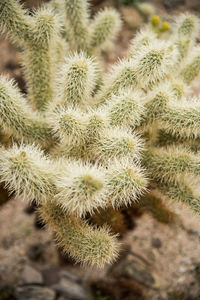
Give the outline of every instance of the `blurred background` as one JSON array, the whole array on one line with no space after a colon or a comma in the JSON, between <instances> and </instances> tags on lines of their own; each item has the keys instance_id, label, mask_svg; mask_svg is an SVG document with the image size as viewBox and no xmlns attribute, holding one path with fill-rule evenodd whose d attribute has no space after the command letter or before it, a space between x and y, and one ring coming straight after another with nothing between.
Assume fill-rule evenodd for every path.
<instances>
[{"instance_id":1,"label":"blurred background","mask_svg":"<svg viewBox=\"0 0 200 300\"><path fill-rule=\"evenodd\" d=\"M184 207L175 206L175 214L167 212L161 207L159 215L152 209L145 208L141 209L137 205L123 212L123 222L120 223L121 214L116 221L116 231L120 231L120 238L122 243L120 259L112 266L106 266L103 270L89 269L76 265L55 246L53 233L47 231L35 212L34 203L30 205L20 199L12 199L12 195L8 195L4 189L0 186L0 300L82 300L86 299L107 300L138 300L142 299L157 300L189 300L200 299L200 219ZM106 69L118 59L125 55L130 41L134 36L137 30L154 15L158 15L164 20L175 18L178 13L189 11L200 16L200 0L154 0L145 2L137 0L92 0L91 4L93 14L105 6L113 6L120 11L124 24L112 51L102 53L106 62ZM19 61L20 52L4 36L0 36L0 72L16 80L21 90L26 94L26 88ZM42 4L43 0L25 0L24 5L31 11ZM200 78L197 78L192 87L195 95L200 92ZM148 4L145 10L140 4Z\"/></svg>"}]
</instances>

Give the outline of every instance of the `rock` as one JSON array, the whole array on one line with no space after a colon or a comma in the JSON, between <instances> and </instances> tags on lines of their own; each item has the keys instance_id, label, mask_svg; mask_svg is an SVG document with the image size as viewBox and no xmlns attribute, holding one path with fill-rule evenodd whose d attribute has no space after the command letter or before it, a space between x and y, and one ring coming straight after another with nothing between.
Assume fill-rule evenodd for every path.
<instances>
[{"instance_id":1,"label":"rock","mask_svg":"<svg viewBox=\"0 0 200 300\"><path fill-rule=\"evenodd\" d=\"M120 9L122 14L122 17L124 21L131 29L135 29L139 27L143 21L142 17L141 16L137 10L131 7L122 6Z\"/></svg>"},{"instance_id":2,"label":"rock","mask_svg":"<svg viewBox=\"0 0 200 300\"><path fill-rule=\"evenodd\" d=\"M56 296L55 292L51 289L44 287L43 287L31 285L29 286L16 287L16 296L17 300L54 300Z\"/></svg>"},{"instance_id":3,"label":"rock","mask_svg":"<svg viewBox=\"0 0 200 300\"><path fill-rule=\"evenodd\" d=\"M164 4L165 8L170 9L175 9L181 5L184 5L185 4L185 0L164 0Z\"/></svg>"},{"instance_id":4,"label":"rock","mask_svg":"<svg viewBox=\"0 0 200 300\"><path fill-rule=\"evenodd\" d=\"M187 230L187 233L191 235L193 235L196 236L194 235L198 236L198 231L197 231L192 228L191 228Z\"/></svg>"},{"instance_id":5,"label":"rock","mask_svg":"<svg viewBox=\"0 0 200 300\"><path fill-rule=\"evenodd\" d=\"M186 0L186 4L187 8L191 9L200 10L200 1L198 0Z\"/></svg>"},{"instance_id":6,"label":"rock","mask_svg":"<svg viewBox=\"0 0 200 300\"><path fill-rule=\"evenodd\" d=\"M49 267L43 270L42 271L43 278L44 280L44 284L48 286L50 286L58 283L62 277L60 270L61 269L57 266L49 266Z\"/></svg>"},{"instance_id":7,"label":"rock","mask_svg":"<svg viewBox=\"0 0 200 300\"><path fill-rule=\"evenodd\" d=\"M152 247L157 248L158 248L158 249L162 247L162 243L160 239L158 238L153 238L152 241Z\"/></svg>"},{"instance_id":8,"label":"rock","mask_svg":"<svg viewBox=\"0 0 200 300\"><path fill-rule=\"evenodd\" d=\"M158 275L150 266L147 259L142 258L139 254L137 255L130 253L123 259L113 268L111 270L111 275L117 278L122 279L125 283L130 285L135 283L136 282L144 286L154 289L161 289L166 288L167 284L165 280Z\"/></svg>"},{"instance_id":9,"label":"rock","mask_svg":"<svg viewBox=\"0 0 200 300\"><path fill-rule=\"evenodd\" d=\"M80 283L81 281L80 277L79 277L73 273L66 270L62 270L61 272L61 276L68 279L73 281L76 282Z\"/></svg>"},{"instance_id":10,"label":"rock","mask_svg":"<svg viewBox=\"0 0 200 300\"><path fill-rule=\"evenodd\" d=\"M5 272L6 268L6 266L4 265L0 265L0 272Z\"/></svg>"},{"instance_id":11,"label":"rock","mask_svg":"<svg viewBox=\"0 0 200 300\"><path fill-rule=\"evenodd\" d=\"M181 273L185 273L187 271L186 267L182 266L180 266L179 271Z\"/></svg>"},{"instance_id":12,"label":"rock","mask_svg":"<svg viewBox=\"0 0 200 300\"><path fill-rule=\"evenodd\" d=\"M13 247L14 241L14 236L10 235L12 236L7 236L3 237L2 241L1 244L2 242L2 247L5 249L9 249L12 245Z\"/></svg>"},{"instance_id":13,"label":"rock","mask_svg":"<svg viewBox=\"0 0 200 300\"><path fill-rule=\"evenodd\" d=\"M174 291L168 293L167 295L167 299L165 298L167 300L195 300L199 299L199 293L198 295L194 292L196 291L191 291L185 287L184 290L180 290L178 289Z\"/></svg>"},{"instance_id":14,"label":"rock","mask_svg":"<svg viewBox=\"0 0 200 300\"><path fill-rule=\"evenodd\" d=\"M45 260L45 256L44 254L46 245L39 243L35 243L37 244L33 244L28 247L27 252L28 257L33 261L35 261L40 262L38 261L44 262Z\"/></svg>"},{"instance_id":15,"label":"rock","mask_svg":"<svg viewBox=\"0 0 200 300\"><path fill-rule=\"evenodd\" d=\"M87 291L84 287L77 283L72 281L65 278L62 278L59 283L52 286L52 287L57 293L60 296L68 297L68 298L76 300L83 300L88 299L89 296Z\"/></svg>"},{"instance_id":16,"label":"rock","mask_svg":"<svg viewBox=\"0 0 200 300\"><path fill-rule=\"evenodd\" d=\"M28 284L41 284L43 283L43 279L41 273L36 270L32 267L27 265L26 265L21 274L20 280L21 282L19 283Z\"/></svg>"}]
</instances>

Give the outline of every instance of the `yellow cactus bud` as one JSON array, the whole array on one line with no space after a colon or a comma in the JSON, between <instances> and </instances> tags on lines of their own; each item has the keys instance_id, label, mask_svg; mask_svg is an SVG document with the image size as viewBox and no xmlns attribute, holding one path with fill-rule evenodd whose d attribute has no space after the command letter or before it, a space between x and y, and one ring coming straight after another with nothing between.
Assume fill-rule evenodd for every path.
<instances>
[{"instance_id":1,"label":"yellow cactus bud","mask_svg":"<svg viewBox=\"0 0 200 300\"><path fill-rule=\"evenodd\" d=\"M160 17L156 15L154 15L153 17L152 15L151 21L152 25L156 27L158 27L158 26L160 23Z\"/></svg>"},{"instance_id":2,"label":"yellow cactus bud","mask_svg":"<svg viewBox=\"0 0 200 300\"><path fill-rule=\"evenodd\" d=\"M163 22L160 28L161 31L164 32L169 31L171 27L169 23L166 21L164 22Z\"/></svg>"}]
</instances>

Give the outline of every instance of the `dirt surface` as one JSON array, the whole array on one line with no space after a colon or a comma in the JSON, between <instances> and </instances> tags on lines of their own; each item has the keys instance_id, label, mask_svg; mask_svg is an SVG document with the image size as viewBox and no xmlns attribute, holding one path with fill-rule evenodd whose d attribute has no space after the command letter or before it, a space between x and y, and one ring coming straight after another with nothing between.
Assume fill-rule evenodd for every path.
<instances>
[{"instance_id":1,"label":"dirt surface","mask_svg":"<svg viewBox=\"0 0 200 300\"><path fill-rule=\"evenodd\" d=\"M200 263L200 219L192 214L190 210L182 207L175 208L179 213L180 219L178 223L170 226L159 223L146 214L136 220L136 225L135 229L128 232L122 241L122 253L133 255L134 261L133 273L130 280L139 284L148 299L200 299L200 273L199 269ZM26 213L27 204L19 199L13 199L4 206L0 213L0 226L1 230L0 241L0 284L15 285L21 283L21 275L23 270L26 265L31 266L42 274L45 274L46 270L53 270L51 275L48 271L46 281L56 281L55 274L55 268L61 270L67 270L81 277L83 283L89 286L94 281L100 281L110 272L108 267L101 271L93 269L85 269L78 266L74 266L66 261L64 265L60 259L54 243L52 234L45 229L40 230L35 227L35 215ZM121 277L127 276L126 271L126 265L123 261L120 271ZM180 294L182 298L169 298L170 294ZM144 280L148 274L153 277L153 281ZM139 256L139 267L135 260ZM114 265L112 273L116 273ZM141 261L143 270L141 274Z\"/></svg>"}]
</instances>

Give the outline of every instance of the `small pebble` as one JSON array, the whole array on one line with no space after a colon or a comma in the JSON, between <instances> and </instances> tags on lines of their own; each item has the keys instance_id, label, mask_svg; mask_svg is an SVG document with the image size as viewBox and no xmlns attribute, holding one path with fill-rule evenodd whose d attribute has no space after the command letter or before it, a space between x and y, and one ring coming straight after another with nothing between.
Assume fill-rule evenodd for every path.
<instances>
[{"instance_id":1,"label":"small pebble","mask_svg":"<svg viewBox=\"0 0 200 300\"><path fill-rule=\"evenodd\" d=\"M153 238L152 241L152 247L157 248L158 248L158 249L162 247L162 243L160 239L158 238Z\"/></svg>"}]
</instances>

